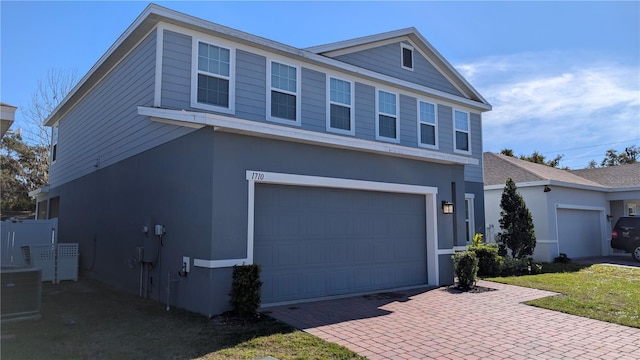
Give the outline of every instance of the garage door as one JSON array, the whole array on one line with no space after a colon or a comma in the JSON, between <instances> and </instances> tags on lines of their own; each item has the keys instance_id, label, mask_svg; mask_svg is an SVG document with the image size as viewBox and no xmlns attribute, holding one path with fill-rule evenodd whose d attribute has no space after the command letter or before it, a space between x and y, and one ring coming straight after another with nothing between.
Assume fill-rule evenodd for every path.
<instances>
[{"instance_id":1,"label":"garage door","mask_svg":"<svg viewBox=\"0 0 640 360\"><path fill-rule=\"evenodd\" d=\"M262 302L266 304L277 302L425 284L427 280L427 273L425 233L425 196L416 195L353 190L259 184L255 191L254 260L262 266Z\"/></svg>"},{"instance_id":2,"label":"garage door","mask_svg":"<svg viewBox=\"0 0 640 360\"><path fill-rule=\"evenodd\" d=\"M563 209L558 209L558 225L559 247L561 253L565 253L571 258L598 256L602 256L602 238L600 212L591 210Z\"/></svg>"}]
</instances>

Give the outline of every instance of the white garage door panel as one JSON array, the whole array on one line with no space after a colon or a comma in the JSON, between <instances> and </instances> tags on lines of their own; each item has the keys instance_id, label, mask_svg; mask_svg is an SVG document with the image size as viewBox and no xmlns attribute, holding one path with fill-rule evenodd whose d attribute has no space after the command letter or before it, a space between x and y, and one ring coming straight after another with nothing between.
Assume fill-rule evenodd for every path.
<instances>
[{"instance_id":1,"label":"white garage door panel","mask_svg":"<svg viewBox=\"0 0 640 360\"><path fill-rule=\"evenodd\" d=\"M565 253L571 258L598 256L602 255L602 239L600 211L571 209L558 209L558 227L559 245L560 253Z\"/></svg>"},{"instance_id":2,"label":"white garage door panel","mask_svg":"<svg viewBox=\"0 0 640 360\"><path fill-rule=\"evenodd\" d=\"M427 283L425 231L425 196L376 192L260 184L256 187L254 243L255 251L255 262L261 265L263 286L262 301L267 303L423 284Z\"/></svg>"}]
</instances>

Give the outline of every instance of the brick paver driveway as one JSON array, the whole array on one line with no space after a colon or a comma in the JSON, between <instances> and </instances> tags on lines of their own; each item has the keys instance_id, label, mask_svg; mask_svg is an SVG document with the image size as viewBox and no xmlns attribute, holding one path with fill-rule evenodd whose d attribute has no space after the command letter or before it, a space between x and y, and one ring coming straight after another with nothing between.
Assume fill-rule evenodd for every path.
<instances>
[{"instance_id":1,"label":"brick paver driveway","mask_svg":"<svg viewBox=\"0 0 640 360\"><path fill-rule=\"evenodd\" d=\"M433 289L421 289L267 308L271 316L328 341L337 343L371 359L417 359L421 358L454 359L640 359L640 329L623 326L561 313L525 305L520 302L555 294L550 292L481 281L479 285L492 288L497 290L483 293L457 293L443 288Z\"/></svg>"}]
</instances>

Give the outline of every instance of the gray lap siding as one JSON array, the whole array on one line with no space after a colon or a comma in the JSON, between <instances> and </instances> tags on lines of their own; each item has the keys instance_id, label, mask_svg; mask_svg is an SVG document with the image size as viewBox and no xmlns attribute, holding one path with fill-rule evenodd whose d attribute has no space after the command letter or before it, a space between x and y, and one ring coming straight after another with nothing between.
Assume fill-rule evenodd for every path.
<instances>
[{"instance_id":1,"label":"gray lap siding","mask_svg":"<svg viewBox=\"0 0 640 360\"><path fill-rule=\"evenodd\" d=\"M153 31L95 87L59 121L59 133L57 153L57 160L50 166L49 183L52 188L95 171L96 167L108 166L117 162L194 130L150 121L147 117L137 115L137 106L153 106L154 90L156 35Z\"/></svg>"},{"instance_id":2,"label":"gray lap siding","mask_svg":"<svg viewBox=\"0 0 640 360\"><path fill-rule=\"evenodd\" d=\"M191 87L191 36L177 33L169 30L164 30L161 105L166 108L202 111L191 107L190 99ZM267 122L266 105L267 79L266 56L241 49L236 49L236 75L234 80L236 85L235 100L235 117L260 122ZM301 66L301 128L318 132L326 132L326 73ZM376 87L370 84L355 81L353 89L355 96L354 112L355 120L355 138L375 141L376 107ZM417 100L415 96L399 93L400 100L399 119L397 129L400 135L400 145L418 148ZM414 52L416 70L410 74L414 82L431 85L436 89L459 95L458 91L441 84L447 81L423 58ZM402 75L407 71L399 68L400 45L397 43L347 56L348 62L368 68L356 59L367 54L380 54L382 63L391 68L391 64L402 71L387 73L392 70L379 71L406 80ZM438 151L449 153L453 153L453 140L452 107L448 105L438 104ZM481 161L481 124L480 113L470 113L472 157ZM470 181L482 181L481 166L470 166L467 172ZM328 72L332 75L341 76Z\"/></svg>"},{"instance_id":3,"label":"gray lap siding","mask_svg":"<svg viewBox=\"0 0 640 360\"><path fill-rule=\"evenodd\" d=\"M414 71L404 69L400 66L401 62L401 44L398 42L374 48L335 57L337 60L396 78L411 82L455 95L461 96L460 92L426 59L415 49L413 53L414 65Z\"/></svg>"}]
</instances>

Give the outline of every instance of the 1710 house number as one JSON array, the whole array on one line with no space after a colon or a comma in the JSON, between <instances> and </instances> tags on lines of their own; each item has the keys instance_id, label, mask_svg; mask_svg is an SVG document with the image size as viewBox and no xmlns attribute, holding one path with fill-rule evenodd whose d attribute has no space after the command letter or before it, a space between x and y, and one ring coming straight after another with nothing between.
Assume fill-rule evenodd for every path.
<instances>
[{"instance_id":1,"label":"1710 house number","mask_svg":"<svg viewBox=\"0 0 640 360\"><path fill-rule=\"evenodd\" d=\"M252 180L264 180L265 175L263 174L265 173L257 172L252 172Z\"/></svg>"}]
</instances>

